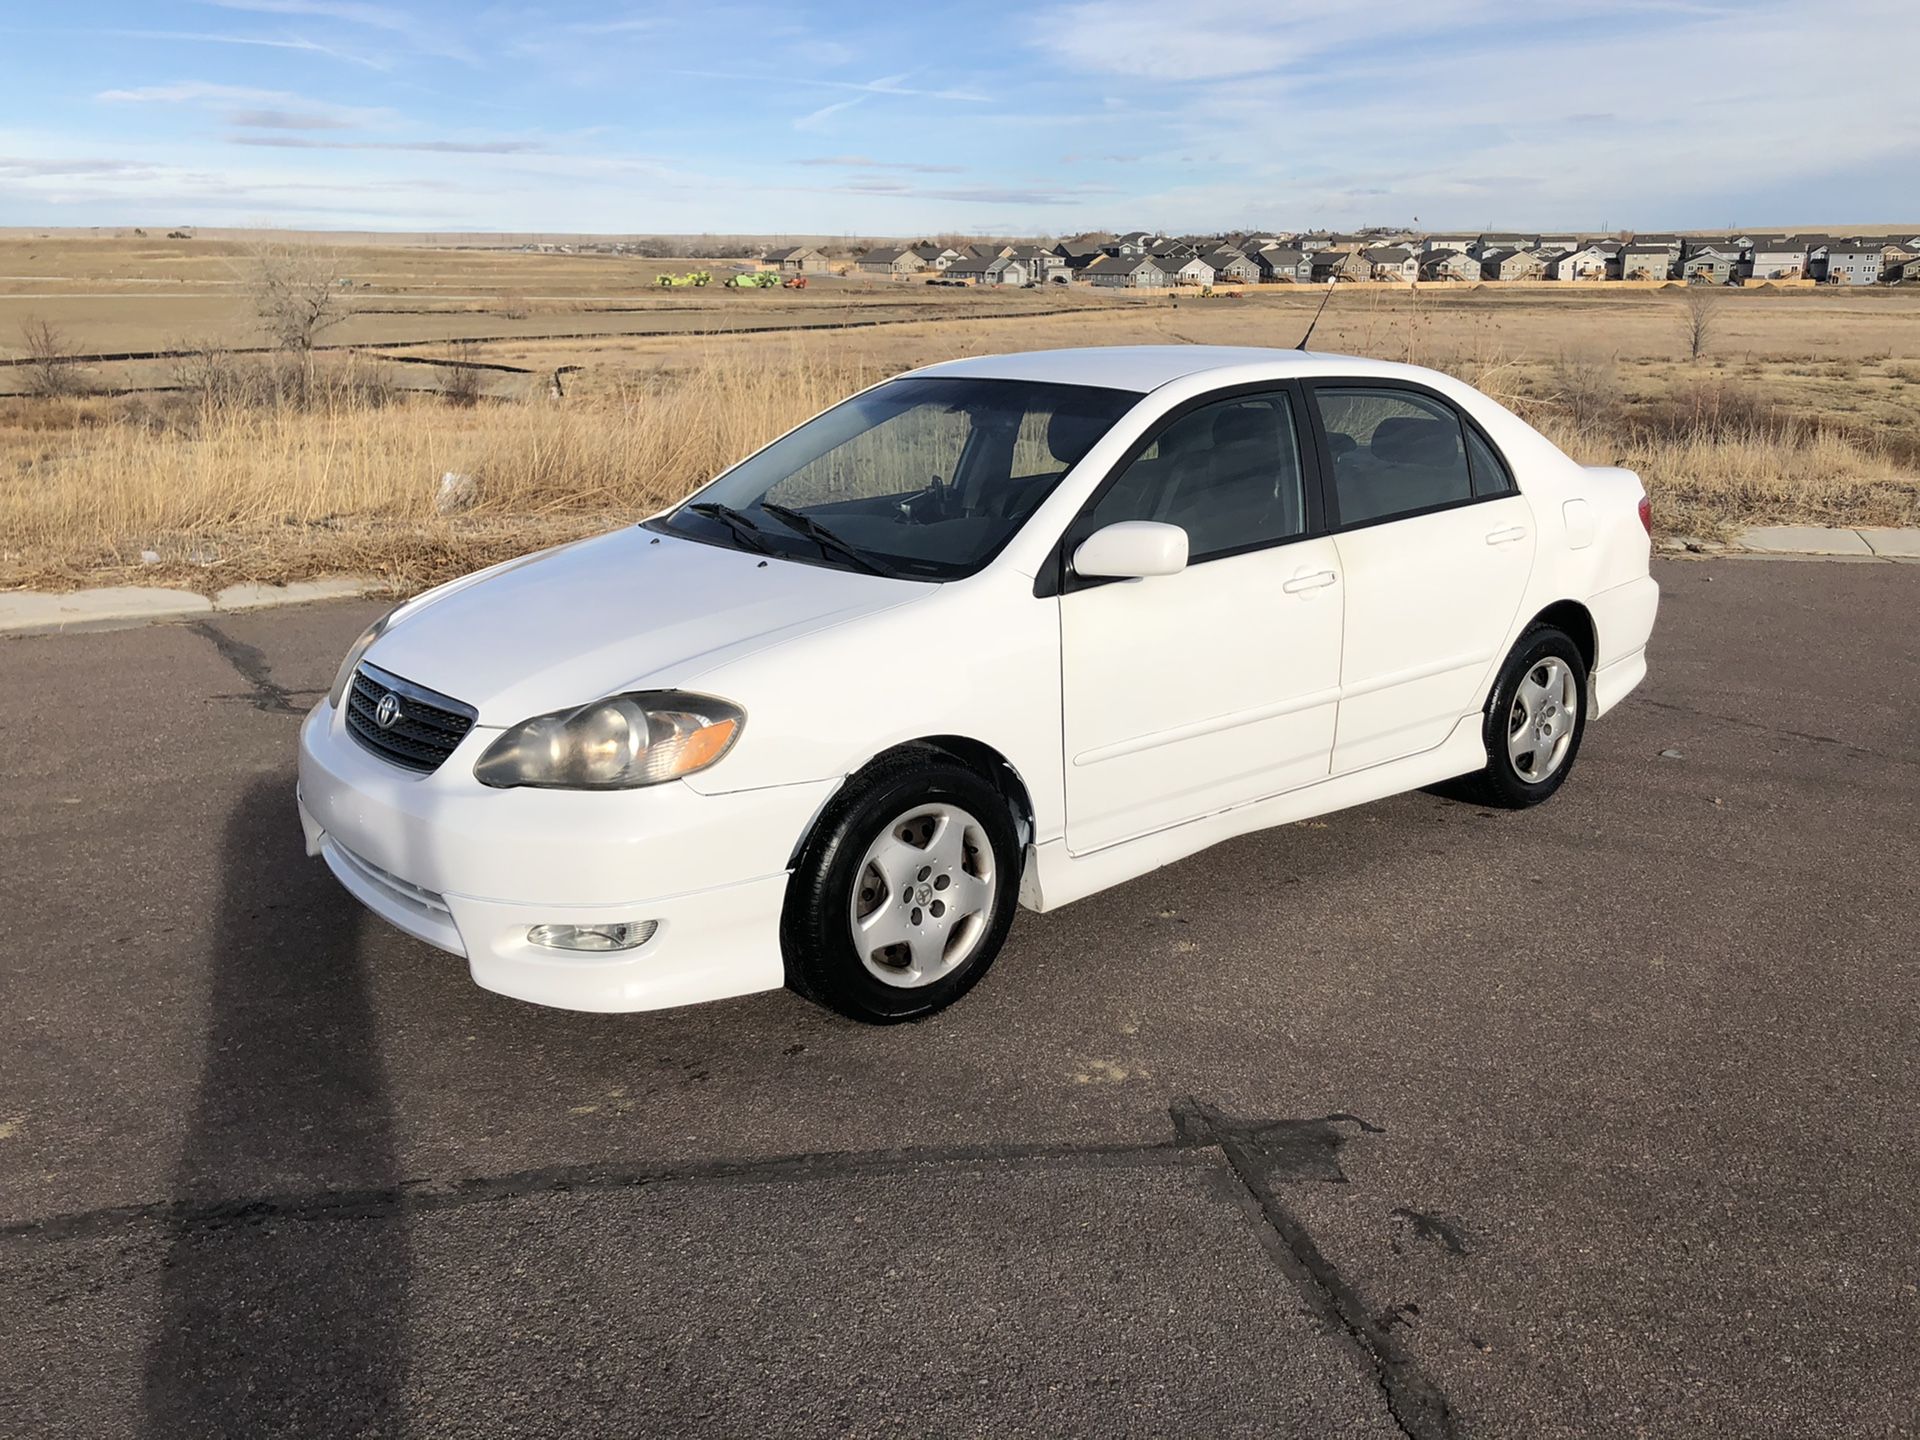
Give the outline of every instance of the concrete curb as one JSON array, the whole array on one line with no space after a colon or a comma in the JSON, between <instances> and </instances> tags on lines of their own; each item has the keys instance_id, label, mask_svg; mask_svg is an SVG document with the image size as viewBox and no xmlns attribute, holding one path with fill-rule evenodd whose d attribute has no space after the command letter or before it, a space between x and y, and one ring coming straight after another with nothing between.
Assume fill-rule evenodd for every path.
<instances>
[{"instance_id":1,"label":"concrete curb","mask_svg":"<svg viewBox=\"0 0 1920 1440\"><path fill-rule=\"evenodd\" d=\"M210 598L192 591L155 587L115 587L65 592L0 592L0 635L27 635L129 628L155 622L243 612L287 605L361 596L384 588L384 582L367 578L345 578L302 582L281 586L246 584L227 587Z\"/></svg>"},{"instance_id":2,"label":"concrete curb","mask_svg":"<svg viewBox=\"0 0 1920 1440\"><path fill-rule=\"evenodd\" d=\"M1738 555L1890 561L1920 561L1920 528L1769 526L1743 529L1726 543L1684 538L1663 539L1657 547L1663 551L1719 555Z\"/></svg>"}]
</instances>

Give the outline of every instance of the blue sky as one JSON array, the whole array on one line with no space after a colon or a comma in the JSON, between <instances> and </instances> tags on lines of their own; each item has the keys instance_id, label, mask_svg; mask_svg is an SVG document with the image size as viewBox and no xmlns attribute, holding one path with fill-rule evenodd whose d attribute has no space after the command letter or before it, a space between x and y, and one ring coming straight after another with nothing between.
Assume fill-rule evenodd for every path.
<instances>
[{"instance_id":1,"label":"blue sky","mask_svg":"<svg viewBox=\"0 0 1920 1440\"><path fill-rule=\"evenodd\" d=\"M1023 4L457 4L442 0L86 0L64 7L0 6L0 225L193 224L448 230L873 234L1070 232L1090 228L1214 229L1422 223L1427 228L1663 228L1920 221L1920 2L1863 0L1838 8L1800 0L1599 0L1587 8L1453 0L1337 5L1327 0L1036 0Z\"/></svg>"}]
</instances>

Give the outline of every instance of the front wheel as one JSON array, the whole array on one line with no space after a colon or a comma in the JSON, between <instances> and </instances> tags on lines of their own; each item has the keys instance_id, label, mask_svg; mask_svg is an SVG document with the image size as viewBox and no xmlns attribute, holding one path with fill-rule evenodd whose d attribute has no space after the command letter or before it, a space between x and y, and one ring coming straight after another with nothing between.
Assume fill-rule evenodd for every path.
<instances>
[{"instance_id":1,"label":"front wheel","mask_svg":"<svg viewBox=\"0 0 1920 1440\"><path fill-rule=\"evenodd\" d=\"M1486 768L1467 780L1471 799L1503 808L1523 809L1545 801L1564 783L1576 757L1585 730L1588 670L1573 639L1553 626L1541 625L1526 630L1501 669L1485 712L1484 737L1489 759Z\"/></svg>"},{"instance_id":2,"label":"front wheel","mask_svg":"<svg viewBox=\"0 0 1920 1440\"><path fill-rule=\"evenodd\" d=\"M928 1015L960 999L985 973L1005 940L1018 901L1020 846L1006 799L978 773L935 750L914 750L883 757L853 778L816 827L790 880L781 934L789 982L794 989L854 1019L887 1024Z\"/></svg>"}]
</instances>

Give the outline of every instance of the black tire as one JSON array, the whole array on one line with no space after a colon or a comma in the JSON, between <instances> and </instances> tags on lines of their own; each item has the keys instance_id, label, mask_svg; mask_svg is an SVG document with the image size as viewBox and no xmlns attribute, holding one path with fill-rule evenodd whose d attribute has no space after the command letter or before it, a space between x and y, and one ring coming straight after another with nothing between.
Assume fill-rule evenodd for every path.
<instances>
[{"instance_id":1,"label":"black tire","mask_svg":"<svg viewBox=\"0 0 1920 1440\"><path fill-rule=\"evenodd\" d=\"M1584 734L1589 703L1590 676L1578 646L1566 633L1548 624L1531 625L1521 636L1500 671L1484 712L1483 735L1488 757L1486 768L1462 779L1462 798L1495 808L1524 809L1544 802L1558 790L1573 768ZM1577 693L1566 750L1556 765L1542 778L1530 781L1517 766L1509 750L1509 726L1514 722L1516 700L1521 684L1546 661L1557 659L1565 666Z\"/></svg>"},{"instance_id":2,"label":"black tire","mask_svg":"<svg viewBox=\"0 0 1920 1440\"><path fill-rule=\"evenodd\" d=\"M929 1016L958 1000L985 974L1003 944L1017 909L1022 853L1012 814L1005 796L975 770L930 747L912 747L883 755L849 780L816 823L790 879L782 919L782 945L788 985L798 993L854 1019L873 1024L895 1023ZM944 803L959 807L979 822L991 846L995 885L989 914L964 961L937 981L909 988L889 984L870 973L854 944L849 914L865 853L888 825L914 806Z\"/></svg>"}]
</instances>

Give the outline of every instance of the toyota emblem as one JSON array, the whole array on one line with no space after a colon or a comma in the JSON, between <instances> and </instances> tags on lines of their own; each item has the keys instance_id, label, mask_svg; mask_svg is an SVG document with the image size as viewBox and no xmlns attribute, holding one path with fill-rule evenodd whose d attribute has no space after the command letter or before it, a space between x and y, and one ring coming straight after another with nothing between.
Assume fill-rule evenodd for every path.
<instances>
[{"instance_id":1,"label":"toyota emblem","mask_svg":"<svg viewBox=\"0 0 1920 1440\"><path fill-rule=\"evenodd\" d=\"M397 723L403 713L397 696L389 691L378 702L375 711L375 720L382 729L389 729Z\"/></svg>"}]
</instances>

